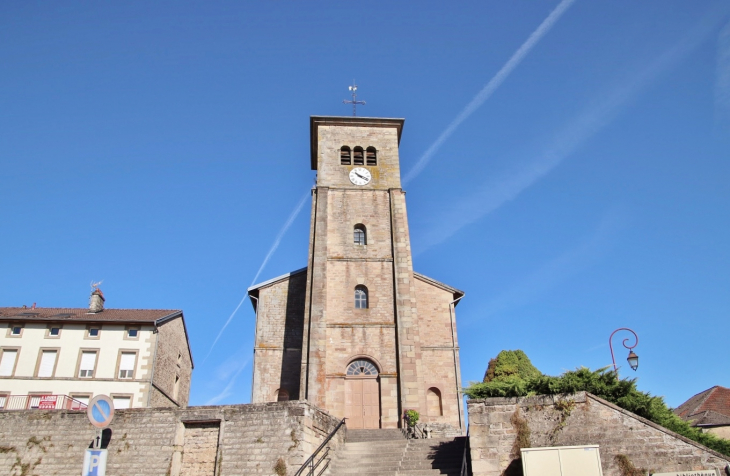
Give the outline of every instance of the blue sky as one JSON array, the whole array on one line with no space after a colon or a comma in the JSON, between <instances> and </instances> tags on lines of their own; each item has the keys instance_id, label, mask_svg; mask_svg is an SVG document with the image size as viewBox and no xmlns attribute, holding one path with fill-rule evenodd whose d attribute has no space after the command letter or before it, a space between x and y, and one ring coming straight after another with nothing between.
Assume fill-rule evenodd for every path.
<instances>
[{"instance_id":1,"label":"blue sky","mask_svg":"<svg viewBox=\"0 0 730 476\"><path fill-rule=\"evenodd\" d=\"M401 153L416 270L467 292L457 309L463 382L481 379L489 359L503 349L523 349L543 373L554 374L580 366L596 368L611 364L607 337L618 327L632 327L639 335L640 368L635 374L628 370L618 334L614 347L624 375L637 376L640 388L663 396L671 406L715 384L729 386L727 343L730 328L730 4L726 1L562 1L492 2L348 2L2 2L0 16L0 306L86 307L90 280L102 280L108 307L184 309L196 362L191 404L249 402L254 313L246 300L214 346L210 347L254 280L262 281L306 265L310 202L294 213L314 181L308 153L309 115L349 115L347 87L355 77L363 100L359 115L406 118Z\"/></svg>"}]
</instances>

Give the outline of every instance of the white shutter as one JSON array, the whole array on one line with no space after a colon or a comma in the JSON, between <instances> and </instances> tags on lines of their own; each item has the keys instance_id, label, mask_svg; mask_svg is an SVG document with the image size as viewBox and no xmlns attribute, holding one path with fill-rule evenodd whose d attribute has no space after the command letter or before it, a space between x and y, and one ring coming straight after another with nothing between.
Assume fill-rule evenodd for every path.
<instances>
[{"instance_id":1,"label":"white shutter","mask_svg":"<svg viewBox=\"0 0 730 476\"><path fill-rule=\"evenodd\" d=\"M31 395L30 398L30 408L32 408L34 409L39 407L41 396L35 396Z\"/></svg>"},{"instance_id":2,"label":"white shutter","mask_svg":"<svg viewBox=\"0 0 730 476\"><path fill-rule=\"evenodd\" d=\"M115 410L116 409L125 409L130 408L130 402L131 398L129 397L113 397L113 402Z\"/></svg>"},{"instance_id":3,"label":"white shutter","mask_svg":"<svg viewBox=\"0 0 730 476\"><path fill-rule=\"evenodd\" d=\"M136 355L135 353L127 352L123 352L121 355L119 371L119 378L128 379L133 378Z\"/></svg>"},{"instance_id":4,"label":"white shutter","mask_svg":"<svg viewBox=\"0 0 730 476\"><path fill-rule=\"evenodd\" d=\"M120 366L120 370L134 370L134 366L136 354L134 353L122 353L121 358Z\"/></svg>"},{"instance_id":5,"label":"white shutter","mask_svg":"<svg viewBox=\"0 0 730 476\"><path fill-rule=\"evenodd\" d=\"M79 377L91 377L93 374L94 367L96 359L96 352L82 352L82 356L80 366L80 370Z\"/></svg>"},{"instance_id":6,"label":"white shutter","mask_svg":"<svg viewBox=\"0 0 730 476\"><path fill-rule=\"evenodd\" d=\"M5 407L7 400L7 396L5 395L0 395L0 409L6 408Z\"/></svg>"},{"instance_id":7,"label":"white shutter","mask_svg":"<svg viewBox=\"0 0 730 476\"><path fill-rule=\"evenodd\" d=\"M38 373L38 377L52 377L57 355L57 351L53 350L54 351L42 351L41 360L39 367Z\"/></svg>"},{"instance_id":8,"label":"white shutter","mask_svg":"<svg viewBox=\"0 0 730 476\"><path fill-rule=\"evenodd\" d=\"M5 350L2 354L2 359L0 362L0 376L11 376L14 368L17 355L17 350Z\"/></svg>"}]
</instances>

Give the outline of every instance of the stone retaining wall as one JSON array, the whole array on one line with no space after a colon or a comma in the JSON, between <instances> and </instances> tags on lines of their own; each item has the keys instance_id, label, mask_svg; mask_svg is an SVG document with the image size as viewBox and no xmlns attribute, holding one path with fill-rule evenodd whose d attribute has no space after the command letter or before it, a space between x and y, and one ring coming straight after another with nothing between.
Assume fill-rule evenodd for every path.
<instances>
[{"instance_id":1,"label":"stone retaining wall","mask_svg":"<svg viewBox=\"0 0 730 476\"><path fill-rule=\"evenodd\" d=\"M111 425L111 438L108 442L107 475L139 475L174 476L183 475L210 475L275 474L274 467L280 457L286 465L288 474L293 474L337 425L338 420L304 401L291 401L278 403L177 408L153 408L118 410ZM76 476L81 472L84 452L96 434L84 412L28 410L24 411L0 411L0 467L7 468L10 475L63 475ZM346 428L342 428L332 442L333 449L344 442Z\"/></svg>"},{"instance_id":2,"label":"stone retaining wall","mask_svg":"<svg viewBox=\"0 0 730 476\"><path fill-rule=\"evenodd\" d=\"M521 464L515 442L519 436L526 437L529 428L529 442L525 447L599 445L604 476L622 476L618 466L618 458L630 462L634 467L655 472L688 471L702 469L717 469L722 471L730 463L730 458L714 451L588 393L583 392L573 395L524 397L520 398L494 398L468 401L470 443L473 472L474 476L522 475Z\"/></svg>"}]
</instances>

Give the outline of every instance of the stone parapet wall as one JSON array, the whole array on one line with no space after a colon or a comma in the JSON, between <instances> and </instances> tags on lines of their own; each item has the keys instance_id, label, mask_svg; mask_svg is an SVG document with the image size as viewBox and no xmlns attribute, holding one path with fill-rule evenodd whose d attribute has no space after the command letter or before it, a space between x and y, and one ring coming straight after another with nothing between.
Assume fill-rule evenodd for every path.
<instances>
[{"instance_id":1,"label":"stone parapet wall","mask_svg":"<svg viewBox=\"0 0 730 476\"><path fill-rule=\"evenodd\" d=\"M278 403L178 408L151 408L118 410L111 425L111 438L108 444L107 474L176 476L182 474L210 475L275 474L273 467L281 457L292 475L335 427L339 420L303 401L292 401ZM29 410L25 411L0 411L0 465L11 474L77 476L81 471L84 453L96 434L84 412ZM343 427L330 444L333 449L343 443L346 431Z\"/></svg>"},{"instance_id":2,"label":"stone parapet wall","mask_svg":"<svg viewBox=\"0 0 730 476\"><path fill-rule=\"evenodd\" d=\"M583 392L572 395L525 397L521 398L494 398L468 401L470 443L473 474L487 476L522 475L519 449L515 444L518 436L526 437L525 429L529 429L529 447L599 445L604 476L623 476L617 464L621 454L635 467L656 472L689 471L703 469L724 469L730 462L730 457L725 456L590 394Z\"/></svg>"}]
</instances>

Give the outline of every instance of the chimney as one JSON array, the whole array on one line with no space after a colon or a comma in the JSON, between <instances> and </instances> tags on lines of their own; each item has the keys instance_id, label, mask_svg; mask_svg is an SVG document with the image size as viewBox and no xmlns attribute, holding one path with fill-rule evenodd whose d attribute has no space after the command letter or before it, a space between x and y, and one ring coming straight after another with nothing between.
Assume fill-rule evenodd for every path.
<instances>
[{"instance_id":1,"label":"chimney","mask_svg":"<svg viewBox=\"0 0 730 476\"><path fill-rule=\"evenodd\" d=\"M89 312L94 313L103 312L105 299L102 292L99 288L95 288L91 294L89 302Z\"/></svg>"}]
</instances>

